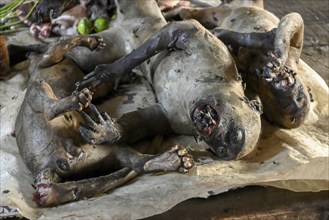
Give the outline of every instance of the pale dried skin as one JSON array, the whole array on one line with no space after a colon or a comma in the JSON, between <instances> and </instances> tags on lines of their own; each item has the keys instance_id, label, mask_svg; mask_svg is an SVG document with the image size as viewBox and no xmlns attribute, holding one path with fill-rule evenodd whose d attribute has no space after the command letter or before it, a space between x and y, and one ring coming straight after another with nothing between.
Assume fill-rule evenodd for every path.
<instances>
[{"instance_id":1,"label":"pale dried skin","mask_svg":"<svg viewBox=\"0 0 329 220\"><path fill-rule=\"evenodd\" d=\"M98 143L105 141L111 142L136 140L134 129L129 127L151 127L151 129L138 132L140 137L146 136L161 130L159 124L147 121L167 120L170 127L175 133L180 134L196 135L195 128L195 121L192 117L194 110L205 105L210 105L219 116L220 120L210 134L200 137L206 141L217 155L224 159L235 159L242 149L248 153L254 147L260 132L260 123L259 112L250 105L250 101L244 96L243 88L231 56L225 46L195 21L185 21L181 22L172 22L156 32L135 50L113 63L97 66L93 72L84 77L84 81L77 83L78 89L87 86L93 90L102 83L108 81L115 81L116 86L122 77L132 69L150 58L149 70L143 72L154 89L161 108L148 115L140 114L141 111L131 112L143 120L131 122L120 118L117 126L125 127L119 130L121 139L111 139L111 135L107 135L107 131L116 130L113 124L107 124L109 128L105 127L97 132L89 132L83 128L82 132L87 141ZM235 139L236 132L241 133L241 139ZM218 153L218 148L226 148L225 152ZM151 69L155 69L154 74ZM215 78L223 80L219 81Z\"/></svg>"},{"instance_id":2,"label":"pale dried skin","mask_svg":"<svg viewBox=\"0 0 329 220\"><path fill-rule=\"evenodd\" d=\"M139 65L144 75L155 90L161 108L154 113L140 115L138 110L130 114L141 119L132 123L122 117L117 121L125 129L121 129L120 140L125 142L160 132L160 125L166 124L171 126L161 130L171 130L178 134L197 135L191 115L195 108L208 104L212 105L222 119L210 138L202 137L217 154L217 147L225 147L228 152L219 156L224 159L235 159L242 149L246 152L250 152L254 147L260 132L260 121L259 112L251 105L249 100L245 97L242 84L232 59L226 47L197 22L193 21L175 22L166 25L163 18L153 1L135 1L133 7L122 0L118 8L118 19L111 29L101 34L111 47L106 48L109 53L94 55L101 59L111 53L112 59L122 53L121 58L112 63L99 65L91 73L84 77L84 81L77 83L78 90L86 86L93 90L105 81L112 81L115 89L123 76L128 74L133 68ZM94 137L83 128L83 134L87 134L87 141L95 140L96 136L100 138L99 134L94 133ZM243 133L243 138L235 143L233 139L235 130ZM83 64L81 56L76 52L71 56L78 64ZM144 129L140 133L129 128L144 127L151 129ZM122 49L127 48L138 48L127 52ZM131 21L124 30L122 29L127 21ZM120 41L116 41L118 32L121 36ZM159 120L160 124L149 122ZM115 46L122 48L114 51ZM137 16L133 21L128 19ZM139 11L136 16L133 11ZM113 41L118 42L113 46ZM113 142L109 137L108 141Z\"/></svg>"}]
</instances>

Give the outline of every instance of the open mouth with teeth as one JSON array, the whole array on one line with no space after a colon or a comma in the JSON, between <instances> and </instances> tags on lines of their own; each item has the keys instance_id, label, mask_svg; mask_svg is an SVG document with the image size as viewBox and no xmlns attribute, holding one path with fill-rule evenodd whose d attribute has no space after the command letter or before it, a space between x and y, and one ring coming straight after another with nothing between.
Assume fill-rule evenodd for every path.
<instances>
[{"instance_id":1,"label":"open mouth with teeth","mask_svg":"<svg viewBox=\"0 0 329 220\"><path fill-rule=\"evenodd\" d=\"M295 78L296 72L294 71L290 68L286 66L283 67L282 70L279 70L278 65L273 63L269 62L263 70L263 76L266 82L272 82L277 88L286 89L292 86L295 82Z\"/></svg>"},{"instance_id":2,"label":"open mouth with teeth","mask_svg":"<svg viewBox=\"0 0 329 220\"><path fill-rule=\"evenodd\" d=\"M289 68L285 66L284 66L283 70L279 72L277 76L274 80L275 86L279 88L286 88L292 86L295 82L295 78L294 78L296 74L294 71Z\"/></svg>"},{"instance_id":3,"label":"open mouth with teeth","mask_svg":"<svg viewBox=\"0 0 329 220\"><path fill-rule=\"evenodd\" d=\"M213 133L219 123L219 116L215 110L214 108L213 108L209 105L203 105L203 106L195 108L194 113L193 111L192 118L193 122L198 134L204 139L206 139L210 137Z\"/></svg>"}]
</instances>

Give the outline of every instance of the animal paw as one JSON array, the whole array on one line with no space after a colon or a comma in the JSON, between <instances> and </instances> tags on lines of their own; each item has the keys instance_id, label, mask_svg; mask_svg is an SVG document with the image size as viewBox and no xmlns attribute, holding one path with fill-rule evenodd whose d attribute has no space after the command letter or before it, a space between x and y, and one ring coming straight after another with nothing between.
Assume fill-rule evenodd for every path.
<instances>
[{"instance_id":1,"label":"animal paw","mask_svg":"<svg viewBox=\"0 0 329 220\"><path fill-rule=\"evenodd\" d=\"M85 76L81 82L77 82L75 85L76 87L76 91L77 91L82 88L87 87L91 89L91 90L95 90L100 84L110 81L114 83L114 85L113 89L115 90L117 89L122 78L127 72L125 71L127 71L122 64L123 63L117 62L113 62L115 63L107 64L101 64L96 66L95 70Z\"/></svg>"},{"instance_id":2,"label":"animal paw","mask_svg":"<svg viewBox=\"0 0 329 220\"><path fill-rule=\"evenodd\" d=\"M145 172L150 172L159 170L167 172L172 171L176 171L181 173L185 173L187 172L193 167L194 163L193 156L188 153L187 149L182 147L178 145L176 145L166 152L146 162L143 168Z\"/></svg>"},{"instance_id":3,"label":"animal paw","mask_svg":"<svg viewBox=\"0 0 329 220\"><path fill-rule=\"evenodd\" d=\"M269 56L269 60L262 69L260 72L257 68L257 74L263 77L265 81L270 82L276 77L279 72L281 67L279 59L277 58L276 57L274 54L270 53Z\"/></svg>"},{"instance_id":4,"label":"animal paw","mask_svg":"<svg viewBox=\"0 0 329 220\"><path fill-rule=\"evenodd\" d=\"M47 201L49 193L50 195L51 188L51 184L49 180L45 178L42 178L38 180L35 185L36 188L34 193L33 194L33 201L35 201L36 202L38 206L44 207L47 206Z\"/></svg>"},{"instance_id":5,"label":"animal paw","mask_svg":"<svg viewBox=\"0 0 329 220\"><path fill-rule=\"evenodd\" d=\"M96 50L100 50L105 48L106 44L103 38L104 37L96 36L88 36L88 47L91 51Z\"/></svg>"},{"instance_id":6,"label":"animal paw","mask_svg":"<svg viewBox=\"0 0 329 220\"><path fill-rule=\"evenodd\" d=\"M295 78L296 72L293 71L293 70L286 66L284 66L282 70L279 73L274 81L274 84L276 88L281 89L286 89L290 87L294 84L296 80Z\"/></svg>"},{"instance_id":7,"label":"animal paw","mask_svg":"<svg viewBox=\"0 0 329 220\"><path fill-rule=\"evenodd\" d=\"M77 109L78 111L82 111L83 109L88 107L92 99L92 97L93 93L87 88L85 88L79 92L76 95L75 93L75 98L77 102Z\"/></svg>"},{"instance_id":8,"label":"animal paw","mask_svg":"<svg viewBox=\"0 0 329 220\"><path fill-rule=\"evenodd\" d=\"M277 58L272 54L270 54L270 61L266 63L265 67L263 67L261 71L257 70L257 74L261 76L266 82L270 82L278 89L285 89L289 87L295 83L295 78L296 72L292 69L285 65L281 65L279 59Z\"/></svg>"},{"instance_id":9,"label":"animal paw","mask_svg":"<svg viewBox=\"0 0 329 220\"><path fill-rule=\"evenodd\" d=\"M59 182L60 180L59 176L54 172L49 169L45 169L38 174L34 184L35 188L35 191L33 195L33 201L35 201L39 206L44 207L49 206L51 202L52 204L54 193L52 189L53 182Z\"/></svg>"},{"instance_id":10,"label":"animal paw","mask_svg":"<svg viewBox=\"0 0 329 220\"><path fill-rule=\"evenodd\" d=\"M114 143L120 139L121 135L121 130L120 125L115 122L106 112L103 113L99 113L96 107L92 104L90 104L90 110L95 114L98 119L99 123L97 123L88 115L84 112L82 112L82 114L84 118L86 123L89 125L90 129L87 128L83 126L80 126L80 132L82 136L88 143L95 144L100 144L105 142Z\"/></svg>"},{"instance_id":11,"label":"animal paw","mask_svg":"<svg viewBox=\"0 0 329 220\"><path fill-rule=\"evenodd\" d=\"M60 183L60 177L54 172L48 169L46 169L41 172L38 175L35 182L35 191L33 194L33 199L37 204L38 206L43 207L49 207L67 203L78 200L80 195L80 191L74 182L68 183Z\"/></svg>"}]
</instances>

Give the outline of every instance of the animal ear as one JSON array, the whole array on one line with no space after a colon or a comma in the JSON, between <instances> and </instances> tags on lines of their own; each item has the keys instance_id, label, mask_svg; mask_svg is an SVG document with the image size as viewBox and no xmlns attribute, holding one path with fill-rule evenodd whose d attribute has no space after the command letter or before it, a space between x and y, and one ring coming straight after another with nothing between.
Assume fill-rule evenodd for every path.
<instances>
[{"instance_id":1,"label":"animal ear","mask_svg":"<svg viewBox=\"0 0 329 220\"><path fill-rule=\"evenodd\" d=\"M249 104L249 106L261 115L263 112L263 107L261 103L259 101L255 100L250 100L248 104Z\"/></svg>"},{"instance_id":2,"label":"animal ear","mask_svg":"<svg viewBox=\"0 0 329 220\"><path fill-rule=\"evenodd\" d=\"M254 99L251 100L246 96L242 97L240 99L245 102L248 106L257 112L261 115L263 112L263 107L262 105L258 100Z\"/></svg>"}]
</instances>

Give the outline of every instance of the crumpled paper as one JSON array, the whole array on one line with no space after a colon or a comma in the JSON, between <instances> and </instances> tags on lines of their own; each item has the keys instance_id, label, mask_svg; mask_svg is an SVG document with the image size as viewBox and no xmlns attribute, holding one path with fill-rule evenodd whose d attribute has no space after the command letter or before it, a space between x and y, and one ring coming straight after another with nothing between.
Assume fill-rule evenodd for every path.
<instances>
[{"instance_id":1,"label":"crumpled paper","mask_svg":"<svg viewBox=\"0 0 329 220\"><path fill-rule=\"evenodd\" d=\"M305 124L296 129L284 129L274 126L263 120L262 125L262 133L255 151L250 155L238 161L220 161L205 149L205 143L196 143L193 137L181 136L174 136L164 139L160 137L150 140L159 145L159 151L163 151L176 143L189 148L197 161L197 165L188 174L166 173L142 175L124 186L99 197L72 203L52 208L38 208L32 200L32 194L34 190L31 185L33 181L31 173L24 164L19 154L14 135L14 125L18 110L25 94L26 82L26 70L22 68L17 70L16 75L8 80L0 81L0 105L1 111L0 120L1 124L0 137L1 144L0 153L1 176L0 174L1 191L0 206L6 206L17 207L20 213L25 217L33 219L60 219L92 218L109 219L138 219L162 213L183 201L191 198L200 197L205 198L211 195L218 194L234 188L250 185L267 185L297 191L309 191L314 192L329 189L329 141L328 134L329 128L328 87L320 76L306 64L302 60L299 65L299 73L302 78L311 89L314 98L309 115ZM98 108L105 109L113 116L119 116L123 113L135 108L148 106L154 103L154 98L150 90L145 83L141 82L122 87L119 95L112 99L110 103Z\"/></svg>"}]
</instances>

